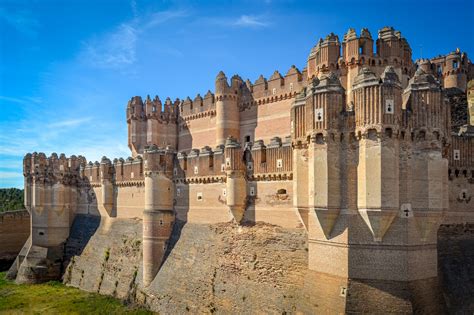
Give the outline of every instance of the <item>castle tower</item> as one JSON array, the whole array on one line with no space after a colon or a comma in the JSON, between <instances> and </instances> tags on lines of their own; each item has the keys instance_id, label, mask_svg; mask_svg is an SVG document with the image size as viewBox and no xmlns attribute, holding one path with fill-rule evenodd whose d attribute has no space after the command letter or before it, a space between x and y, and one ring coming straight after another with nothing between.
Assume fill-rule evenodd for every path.
<instances>
[{"instance_id":1,"label":"castle tower","mask_svg":"<svg viewBox=\"0 0 474 315\"><path fill-rule=\"evenodd\" d=\"M163 261L167 246L168 241L171 235L175 218L173 207L174 185L172 180L174 151L169 148L165 149L160 149L155 146L152 146L144 151L145 174L145 208L143 214L143 282L146 287L153 281Z\"/></svg>"},{"instance_id":2,"label":"castle tower","mask_svg":"<svg viewBox=\"0 0 474 315\"><path fill-rule=\"evenodd\" d=\"M325 236L329 238L333 227L341 209L341 185L340 162L340 136L339 129L340 117L344 104L344 91L337 77L332 73L328 75L323 75L320 80L314 79L308 89L306 100L306 108L308 129L311 133L311 141L308 152L309 194L308 201L310 210L310 216L316 215L316 219ZM312 228L309 232L309 237L312 237Z\"/></svg>"},{"instance_id":3,"label":"castle tower","mask_svg":"<svg viewBox=\"0 0 474 315\"><path fill-rule=\"evenodd\" d=\"M444 88L456 88L466 92L467 84L467 71L468 67L467 56L465 53L461 54L458 48L456 51L452 52L446 56L444 65L443 69L443 78Z\"/></svg>"},{"instance_id":4,"label":"castle tower","mask_svg":"<svg viewBox=\"0 0 474 315\"><path fill-rule=\"evenodd\" d=\"M379 72L375 74L379 75L383 72L386 66L392 66L397 74L403 88L407 86L409 77L409 73L412 66L412 59L411 49L406 39L402 37L401 32L396 30L392 27L385 27L378 31L378 38L376 42L377 54L381 67L377 67Z\"/></svg>"},{"instance_id":5,"label":"castle tower","mask_svg":"<svg viewBox=\"0 0 474 315\"><path fill-rule=\"evenodd\" d=\"M444 103L442 92L439 84L432 75L424 73L419 67L404 93L405 106L409 114L409 125L412 141L406 182L407 186L407 198L405 206L413 212L419 231L419 237L422 241L436 243L436 233L444 211L448 209L448 176L448 161L443 156L444 143L448 142L450 135L446 120L450 116ZM435 269L432 276L436 276Z\"/></svg>"},{"instance_id":6,"label":"castle tower","mask_svg":"<svg viewBox=\"0 0 474 315\"><path fill-rule=\"evenodd\" d=\"M397 75L392 67L387 67L382 76L382 83L379 84L380 79L367 68L363 68L355 79L353 93L355 112L356 133L359 139L358 189L358 210L373 235L374 241L381 242L384 235L398 212L399 204L399 166L398 162L399 150L397 136L401 119L401 86Z\"/></svg>"},{"instance_id":7,"label":"castle tower","mask_svg":"<svg viewBox=\"0 0 474 315\"><path fill-rule=\"evenodd\" d=\"M225 157L226 185L226 204L235 220L238 224L242 220L245 211L247 192L247 188L245 174L246 170L243 160L243 153L240 145L234 138L230 137L226 139L224 151Z\"/></svg>"},{"instance_id":8,"label":"castle tower","mask_svg":"<svg viewBox=\"0 0 474 315\"><path fill-rule=\"evenodd\" d=\"M335 72L338 68L338 63L340 55L340 50L341 48L338 36L332 33L327 35L323 41L322 37L317 44L317 45L312 48L310 54L308 58L307 65L308 71L307 76L308 80L309 80L315 77L318 77L323 74L327 74L331 72Z\"/></svg>"},{"instance_id":9,"label":"castle tower","mask_svg":"<svg viewBox=\"0 0 474 315\"><path fill-rule=\"evenodd\" d=\"M233 76L231 80L231 85L229 86L227 79L224 73L220 71L216 79L215 89L216 111L216 146L224 145L228 136L232 137L235 139L240 139L240 116L238 104L238 100L240 95L240 88L243 83L239 76Z\"/></svg>"},{"instance_id":10,"label":"castle tower","mask_svg":"<svg viewBox=\"0 0 474 315\"><path fill-rule=\"evenodd\" d=\"M72 187L78 183L80 165L83 161L73 156L68 159L62 153L59 158L54 152L48 159L44 153L26 154L23 162L25 179L25 207L29 210L31 217L31 243L27 242L25 251L26 255L21 260L17 260L10 271L15 277L18 273L17 282L22 283L34 283L57 279L60 275L62 258L65 242L69 236L70 229L76 209L77 201L76 189Z\"/></svg>"},{"instance_id":11,"label":"castle tower","mask_svg":"<svg viewBox=\"0 0 474 315\"><path fill-rule=\"evenodd\" d=\"M417 66L426 73L433 74L433 72L432 65L429 59L420 59L416 61Z\"/></svg>"},{"instance_id":12,"label":"castle tower","mask_svg":"<svg viewBox=\"0 0 474 315\"><path fill-rule=\"evenodd\" d=\"M142 153L147 142L146 135L147 128L146 121L144 105L142 100L140 96L135 96L128 102L126 114L127 114L128 136L128 145L132 153L133 158L134 157Z\"/></svg>"},{"instance_id":13,"label":"castle tower","mask_svg":"<svg viewBox=\"0 0 474 315\"><path fill-rule=\"evenodd\" d=\"M342 45L343 57L344 62L347 68L347 73L345 85L347 90L347 102L352 102L352 88L354 79L358 74L361 68L371 66L374 61L373 58L373 39L368 29L362 29L360 37L358 37L354 29L349 29L347 33L344 36Z\"/></svg>"},{"instance_id":14,"label":"castle tower","mask_svg":"<svg viewBox=\"0 0 474 315\"><path fill-rule=\"evenodd\" d=\"M110 160L104 156L101 160L100 165L100 169L101 193L101 205L99 206L99 210L103 216L107 216L114 217L116 216L114 205L115 205L114 180L114 169L112 164Z\"/></svg>"},{"instance_id":15,"label":"castle tower","mask_svg":"<svg viewBox=\"0 0 474 315\"><path fill-rule=\"evenodd\" d=\"M296 97L291 109L291 134L293 145L293 199L293 206L299 215L301 220L305 226L305 228L308 228L308 200L309 194L308 190L309 186L308 163L308 139L306 129L307 125L306 118L306 89L303 89Z\"/></svg>"}]
</instances>

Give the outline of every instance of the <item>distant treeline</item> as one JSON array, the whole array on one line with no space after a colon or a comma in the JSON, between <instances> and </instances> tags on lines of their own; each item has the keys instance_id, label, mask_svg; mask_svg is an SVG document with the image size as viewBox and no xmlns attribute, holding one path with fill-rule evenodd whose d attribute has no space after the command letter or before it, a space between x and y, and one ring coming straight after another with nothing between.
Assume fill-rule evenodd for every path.
<instances>
[{"instance_id":1,"label":"distant treeline","mask_svg":"<svg viewBox=\"0 0 474 315\"><path fill-rule=\"evenodd\" d=\"M0 189L0 212L8 211L13 210L17 210L24 209L24 200L23 189L11 188L7 188L9 189Z\"/></svg>"}]
</instances>

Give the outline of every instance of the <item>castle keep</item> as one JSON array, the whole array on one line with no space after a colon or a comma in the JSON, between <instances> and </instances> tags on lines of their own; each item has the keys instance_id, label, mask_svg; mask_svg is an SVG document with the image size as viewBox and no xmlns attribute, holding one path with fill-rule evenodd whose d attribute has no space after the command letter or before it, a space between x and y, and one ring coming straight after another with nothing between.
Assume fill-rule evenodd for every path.
<instances>
[{"instance_id":1,"label":"castle keep","mask_svg":"<svg viewBox=\"0 0 474 315\"><path fill-rule=\"evenodd\" d=\"M341 299L346 311L351 311L351 299L367 285L386 292L410 291L414 308L431 311L428 300L437 299L437 232L440 224L474 223L474 84L474 68L466 54L457 50L444 56L413 62L409 44L399 31L385 26L374 39L368 29L364 29L358 34L351 28L341 39L333 33L318 41L309 54L306 67L301 71L293 66L284 74L277 71L268 79L261 76L253 83L236 75L229 79L222 71L217 75L213 92L182 100L133 97L127 104L128 143L132 157L87 163L84 157L47 156L42 153L27 154L24 159L25 205L31 215L31 236L11 270L19 282L36 282L59 278L62 271L63 246L69 236L71 226L77 214L96 215L107 221L116 218L140 218L143 225L143 257L140 283L145 289L154 281L166 256L168 242L176 223L213 224L232 221L239 225L250 225L260 221L290 229L297 229L308 236L308 267L319 280L312 285L321 287L321 294ZM452 119L451 95L467 96L470 103L466 122ZM368 311L384 307L390 300L366 302ZM465 105L460 111L468 112Z\"/></svg>"}]
</instances>

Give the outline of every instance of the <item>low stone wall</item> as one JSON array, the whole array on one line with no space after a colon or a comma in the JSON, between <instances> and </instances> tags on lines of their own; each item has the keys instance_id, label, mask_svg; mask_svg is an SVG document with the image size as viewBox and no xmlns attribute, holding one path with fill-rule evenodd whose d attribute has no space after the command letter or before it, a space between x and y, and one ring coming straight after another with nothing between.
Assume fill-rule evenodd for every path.
<instances>
[{"instance_id":1,"label":"low stone wall","mask_svg":"<svg viewBox=\"0 0 474 315\"><path fill-rule=\"evenodd\" d=\"M474 291L471 282L474 235L472 225L461 225L440 228L439 236L439 277L419 282L404 283L393 281L360 281L356 279L348 280L314 272L308 269L307 237L303 229L290 229L259 222L254 225L238 226L233 223L197 224L178 220L175 225L165 260L158 274L149 287L144 288L142 284L142 221L138 219L108 218L77 215L66 248L68 260L65 265L63 279L64 283L89 291L98 292L145 305L161 314L202 313L226 314L231 313L247 314L260 313L282 314L341 313L348 311L374 313L416 313L426 309L431 313L445 313L445 301L449 312L472 312ZM377 308L381 300L389 300L391 308L382 310ZM440 282L442 294L438 291Z\"/></svg>"},{"instance_id":2,"label":"low stone wall","mask_svg":"<svg viewBox=\"0 0 474 315\"><path fill-rule=\"evenodd\" d=\"M16 211L0 212L0 270L6 270L18 254L28 238L30 234L30 214L25 210L20 210Z\"/></svg>"}]
</instances>

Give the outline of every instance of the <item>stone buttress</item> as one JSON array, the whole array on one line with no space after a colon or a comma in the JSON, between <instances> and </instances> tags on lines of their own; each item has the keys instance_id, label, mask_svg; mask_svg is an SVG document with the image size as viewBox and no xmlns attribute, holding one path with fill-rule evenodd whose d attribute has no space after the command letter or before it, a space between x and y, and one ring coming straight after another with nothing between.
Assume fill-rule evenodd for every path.
<instances>
[{"instance_id":1,"label":"stone buttress","mask_svg":"<svg viewBox=\"0 0 474 315\"><path fill-rule=\"evenodd\" d=\"M161 149L154 146L145 149L144 156L145 166L144 170L145 182L145 208L143 214L143 283L146 287L153 281L163 261L168 241L172 231L175 218L173 207L174 188L174 184L172 180L173 173L174 151L169 148L165 149Z\"/></svg>"}]
</instances>

